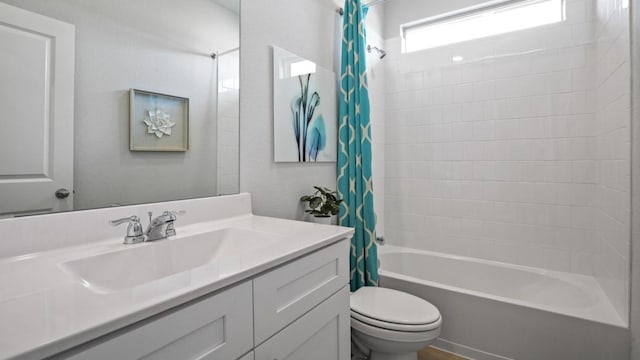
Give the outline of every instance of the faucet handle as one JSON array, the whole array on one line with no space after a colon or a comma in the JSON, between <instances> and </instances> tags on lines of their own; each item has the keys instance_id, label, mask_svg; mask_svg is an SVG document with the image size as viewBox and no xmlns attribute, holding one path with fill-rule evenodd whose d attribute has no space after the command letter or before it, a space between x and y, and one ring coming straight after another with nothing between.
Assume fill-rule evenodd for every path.
<instances>
[{"instance_id":1,"label":"faucet handle","mask_svg":"<svg viewBox=\"0 0 640 360\"><path fill-rule=\"evenodd\" d=\"M177 219L177 215L182 215L186 214L186 211L184 210L179 210L175 211L165 211L162 213L162 217L170 221L174 221Z\"/></svg>"},{"instance_id":2,"label":"faucet handle","mask_svg":"<svg viewBox=\"0 0 640 360\"><path fill-rule=\"evenodd\" d=\"M142 225L139 217L135 216L130 216L132 217L128 217L109 221L109 224L113 226L117 226L128 222L127 233L124 239L124 244L133 244L145 241L144 240L144 234L142 229Z\"/></svg>"},{"instance_id":3,"label":"faucet handle","mask_svg":"<svg viewBox=\"0 0 640 360\"><path fill-rule=\"evenodd\" d=\"M173 222L177 219L177 215L182 215L186 214L186 210L179 210L177 211L166 211L162 214L169 220L169 222L165 231L167 237L176 235L175 227Z\"/></svg>"},{"instance_id":4,"label":"faucet handle","mask_svg":"<svg viewBox=\"0 0 640 360\"><path fill-rule=\"evenodd\" d=\"M124 223L137 222L141 221L140 220L137 216L134 215L134 216L127 217L119 219L109 221L109 224L113 226L117 226Z\"/></svg>"}]
</instances>

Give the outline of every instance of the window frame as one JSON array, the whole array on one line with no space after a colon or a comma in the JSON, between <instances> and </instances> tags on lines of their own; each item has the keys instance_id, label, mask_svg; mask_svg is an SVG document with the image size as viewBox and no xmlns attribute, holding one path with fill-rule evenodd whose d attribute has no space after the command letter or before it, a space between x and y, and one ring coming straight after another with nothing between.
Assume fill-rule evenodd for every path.
<instances>
[{"instance_id":1,"label":"window frame","mask_svg":"<svg viewBox=\"0 0 640 360\"><path fill-rule=\"evenodd\" d=\"M480 38L457 41L445 44L422 48L415 50L407 51L406 36L407 31L414 29L435 25L447 22L462 21L469 18L481 15L485 12L494 11L498 9L520 6L524 6L528 3L534 4L553 0L495 0L457 10L452 11L441 14L410 22L400 25L401 49L401 53L403 54L432 49L439 47L446 46L466 41L475 40ZM545 26L559 23L566 20L566 0L556 0L561 2L561 20L557 22L542 24L538 26ZM494 36L511 32L533 28L537 26L514 30L496 34L489 36Z\"/></svg>"}]
</instances>

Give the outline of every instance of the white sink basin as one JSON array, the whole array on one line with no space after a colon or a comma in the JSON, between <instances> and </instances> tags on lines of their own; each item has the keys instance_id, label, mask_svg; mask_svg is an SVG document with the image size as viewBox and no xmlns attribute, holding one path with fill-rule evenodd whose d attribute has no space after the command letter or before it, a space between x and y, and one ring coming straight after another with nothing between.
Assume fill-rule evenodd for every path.
<instances>
[{"instance_id":1,"label":"white sink basin","mask_svg":"<svg viewBox=\"0 0 640 360\"><path fill-rule=\"evenodd\" d=\"M61 264L62 268L76 277L81 279L84 285L96 291L105 292L120 291L209 264L230 257L239 257L248 252L252 253L273 245L282 239L276 235L244 229L227 228L219 230L180 238L162 240L136 245L124 245L122 250L96 255L67 262Z\"/></svg>"}]
</instances>

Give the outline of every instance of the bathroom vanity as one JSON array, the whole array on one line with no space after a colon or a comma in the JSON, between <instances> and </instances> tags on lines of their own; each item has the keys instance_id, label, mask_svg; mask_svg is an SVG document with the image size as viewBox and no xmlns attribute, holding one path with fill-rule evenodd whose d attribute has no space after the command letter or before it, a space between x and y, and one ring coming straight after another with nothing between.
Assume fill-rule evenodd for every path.
<instances>
[{"instance_id":1,"label":"bathroom vanity","mask_svg":"<svg viewBox=\"0 0 640 360\"><path fill-rule=\"evenodd\" d=\"M0 233L12 235L0 249L0 358L109 359L257 359L349 359L348 241L353 229L262 217L252 215L250 194L237 195L0 220ZM141 216L147 211L161 212L165 210L185 210L186 214L175 221L176 236L164 240L128 245L123 244L124 229L109 226L107 220L134 215Z\"/></svg>"}]
</instances>

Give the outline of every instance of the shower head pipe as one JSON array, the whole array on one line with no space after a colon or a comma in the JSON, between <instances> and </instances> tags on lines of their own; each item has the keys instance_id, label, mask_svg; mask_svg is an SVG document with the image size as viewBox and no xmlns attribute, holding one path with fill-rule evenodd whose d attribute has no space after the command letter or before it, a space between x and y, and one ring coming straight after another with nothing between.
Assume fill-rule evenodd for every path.
<instances>
[{"instance_id":1,"label":"shower head pipe","mask_svg":"<svg viewBox=\"0 0 640 360\"><path fill-rule=\"evenodd\" d=\"M370 53L374 50L378 53L379 57L379 59L383 59L387 54L387 52L386 51L375 46L367 45L367 51Z\"/></svg>"}]
</instances>

